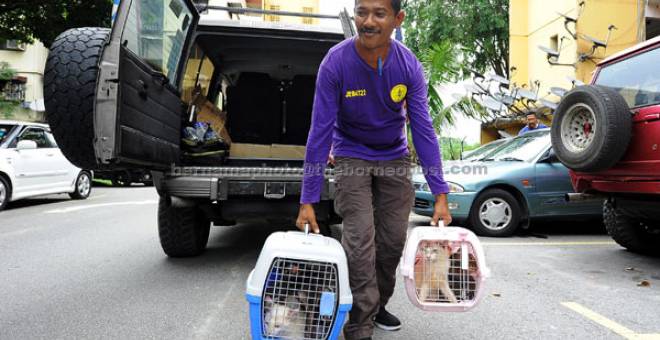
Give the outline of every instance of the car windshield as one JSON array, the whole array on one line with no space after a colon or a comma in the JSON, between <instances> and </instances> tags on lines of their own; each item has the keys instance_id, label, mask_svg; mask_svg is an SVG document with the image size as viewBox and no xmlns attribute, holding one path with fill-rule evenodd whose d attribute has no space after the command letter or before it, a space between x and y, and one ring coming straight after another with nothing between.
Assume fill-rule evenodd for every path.
<instances>
[{"instance_id":1,"label":"car windshield","mask_svg":"<svg viewBox=\"0 0 660 340\"><path fill-rule=\"evenodd\" d=\"M482 161L518 161L529 162L536 158L550 143L550 130L540 131L541 132L530 133L514 138L500 145L497 149L490 153L486 157L479 159Z\"/></svg>"},{"instance_id":2,"label":"car windshield","mask_svg":"<svg viewBox=\"0 0 660 340\"><path fill-rule=\"evenodd\" d=\"M3 143L5 140L9 135L14 126L15 125L2 124L4 125L0 125L0 143Z\"/></svg>"},{"instance_id":3,"label":"car windshield","mask_svg":"<svg viewBox=\"0 0 660 340\"><path fill-rule=\"evenodd\" d=\"M463 158L463 160L477 160L485 157L489 153L494 150L505 142L505 140L497 140L486 144L473 150L468 152Z\"/></svg>"},{"instance_id":4,"label":"car windshield","mask_svg":"<svg viewBox=\"0 0 660 340\"><path fill-rule=\"evenodd\" d=\"M631 108L645 106L660 104L660 67L657 61L660 57L660 47L652 50L604 67L599 72L595 84L612 88L621 94Z\"/></svg>"}]
</instances>

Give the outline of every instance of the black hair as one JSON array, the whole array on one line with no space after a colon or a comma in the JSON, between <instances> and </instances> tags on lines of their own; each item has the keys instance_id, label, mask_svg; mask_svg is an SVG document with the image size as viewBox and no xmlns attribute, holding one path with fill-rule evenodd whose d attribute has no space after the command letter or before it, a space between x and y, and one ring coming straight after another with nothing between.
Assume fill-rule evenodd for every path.
<instances>
[{"instance_id":1,"label":"black hair","mask_svg":"<svg viewBox=\"0 0 660 340\"><path fill-rule=\"evenodd\" d=\"M524 116L528 116L532 115L536 118L538 118L538 117L537 113L533 112L529 112Z\"/></svg>"},{"instance_id":2,"label":"black hair","mask_svg":"<svg viewBox=\"0 0 660 340\"><path fill-rule=\"evenodd\" d=\"M395 15L399 13L401 10L401 0L391 0L391 5L394 11ZM355 0L356 5L360 0Z\"/></svg>"}]
</instances>

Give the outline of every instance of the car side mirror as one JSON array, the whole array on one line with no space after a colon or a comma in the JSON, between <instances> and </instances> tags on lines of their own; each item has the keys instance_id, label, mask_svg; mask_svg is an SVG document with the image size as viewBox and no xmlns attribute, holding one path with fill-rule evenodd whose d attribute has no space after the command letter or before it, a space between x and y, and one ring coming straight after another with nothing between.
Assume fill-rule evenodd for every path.
<instances>
[{"instance_id":1,"label":"car side mirror","mask_svg":"<svg viewBox=\"0 0 660 340\"><path fill-rule=\"evenodd\" d=\"M559 162L559 160L556 155L553 149L551 149L543 155L539 160L540 163L555 163Z\"/></svg>"},{"instance_id":2,"label":"car side mirror","mask_svg":"<svg viewBox=\"0 0 660 340\"><path fill-rule=\"evenodd\" d=\"M22 140L17 143L17 150L26 150L37 149L37 144L35 141L29 140Z\"/></svg>"}]
</instances>

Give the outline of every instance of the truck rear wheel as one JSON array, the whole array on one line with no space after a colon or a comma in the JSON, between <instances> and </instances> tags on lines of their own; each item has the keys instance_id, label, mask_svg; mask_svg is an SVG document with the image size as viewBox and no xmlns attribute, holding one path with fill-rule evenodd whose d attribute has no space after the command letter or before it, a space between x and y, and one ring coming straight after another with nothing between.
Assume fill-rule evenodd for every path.
<instances>
[{"instance_id":1,"label":"truck rear wheel","mask_svg":"<svg viewBox=\"0 0 660 340\"><path fill-rule=\"evenodd\" d=\"M200 255L205 251L209 236L211 222L198 206L184 207L176 207L172 205L170 198L161 196L159 201L158 214L158 229L161 246L166 254L171 257L188 257Z\"/></svg>"},{"instance_id":2,"label":"truck rear wheel","mask_svg":"<svg viewBox=\"0 0 660 340\"><path fill-rule=\"evenodd\" d=\"M624 214L616 208L612 200L609 200L604 203L603 213L604 223L608 233L614 240L618 244L632 252L653 255L660 255L660 234L654 234L649 231L647 226L643 222Z\"/></svg>"}]
</instances>

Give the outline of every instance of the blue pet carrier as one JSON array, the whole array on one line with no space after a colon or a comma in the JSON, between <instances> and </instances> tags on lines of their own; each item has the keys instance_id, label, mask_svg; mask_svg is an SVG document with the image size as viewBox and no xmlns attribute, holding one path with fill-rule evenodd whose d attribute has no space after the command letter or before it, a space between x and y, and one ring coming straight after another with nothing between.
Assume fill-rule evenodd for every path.
<instances>
[{"instance_id":1,"label":"blue pet carrier","mask_svg":"<svg viewBox=\"0 0 660 340\"><path fill-rule=\"evenodd\" d=\"M246 296L250 306L251 335L253 339L337 339L340 333L347 315L352 306L352 297L349 286L347 264L343 247L335 240L324 236L299 232L276 232L269 236L264 245L257 262L247 281Z\"/></svg>"}]
</instances>

